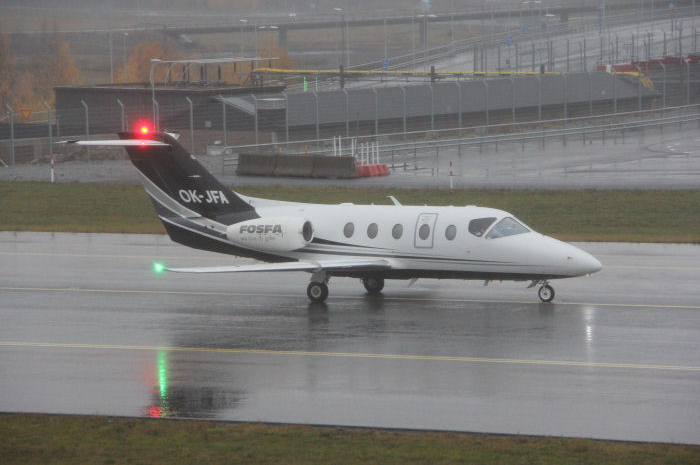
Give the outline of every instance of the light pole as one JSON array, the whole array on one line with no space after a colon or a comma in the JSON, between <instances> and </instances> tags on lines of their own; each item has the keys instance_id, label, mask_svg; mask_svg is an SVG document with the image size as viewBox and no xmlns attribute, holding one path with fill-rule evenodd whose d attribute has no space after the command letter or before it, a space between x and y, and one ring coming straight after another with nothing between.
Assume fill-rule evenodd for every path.
<instances>
[{"instance_id":1,"label":"light pole","mask_svg":"<svg viewBox=\"0 0 700 465\"><path fill-rule=\"evenodd\" d=\"M421 18L421 24L423 35L423 39L424 59L427 55L428 47L428 22L429 18L437 18L437 16L432 14L426 14L424 15L417 15L418 18Z\"/></svg>"},{"instance_id":2,"label":"light pole","mask_svg":"<svg viewBox=\"0 0 700 465\"><path fill-rule=\"evenodd\" d=\"M127 44L126 44L128 36L128 32L123 32L122 37L123 35L123 81L127 83Z\"/></svg>"},{"instance_id":3,"label":"light pole","mask_svg":"<svg viewBox=\"0 0 700 465\"><path fill-rule=\"evenodd\" d=\"M340 43L340 51L339 66L345 64L346 60L345 55L346 57L345 48L345 32L346 26L344 9L342 8L336 7L332 10L341 15L339 26L341 38Z\"/></svg>"},{"instance_id":4,"label":"light pole","mask_svg":"<svg viewBox=\"0 0 700 465\"><path fill-rule=\"evenodd\" d=\"M240 50L240 55L243 56L244 52L244 44L243 46L244 40L244 27L248 21L247 19L239 19L240 25L240 38L239 42Z\"/></svg>"},{"instance_id":5,"label":"light pole","mask_svg":"<svg viewBox=\"0 0 700 465\"><path fill-rule=\"evenodd\" d=\"M109 41L110 63L110 83L114 84L114 78L113 57L113 40L112 33L110 30L109 35Z\"/></svg>"}]
</instances>

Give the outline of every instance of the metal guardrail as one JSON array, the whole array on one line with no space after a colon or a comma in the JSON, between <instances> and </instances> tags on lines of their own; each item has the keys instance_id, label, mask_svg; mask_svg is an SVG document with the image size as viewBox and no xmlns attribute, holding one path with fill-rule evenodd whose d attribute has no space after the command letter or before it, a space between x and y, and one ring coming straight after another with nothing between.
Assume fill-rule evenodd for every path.
<instances>
[{"instance_id":1,"label":"metal guardrail","mask_svg":"<svg viewBox=\"0 0 700 465\"><path fill-rule=\"evenodd\" d=\"M382 140L378 147L380 161L403 152L409 153L437 151L445 149L494 145L517 142L523 144L535 141L539 142L544 146L547 140L560 139L564 145L569 137L579 136L585 140L589 136L600 135L604 140L608 133L614 133L656 127L663 129L664 126L700 122L700 104L654 110L649 110L564 119L558 119L452 129L384 134L343 138L345 145L337 150L336 154L357 156L350 147L358 147L365 143ZM297 153L304 152L311 154L330 154L335 139L319 139L283 143L231 146L226 148L234 153L245 151L262 151L275 152L284 151ZM223 157L222 162L222 171L237 164L237 157ZM468 132L475 135L460 137L451 136L456 132L462 134ZM350 143L351 138L355 140L354 144ZM404 139L398 142L391 142L399 139Z\"/></svg>"}]
</instances>

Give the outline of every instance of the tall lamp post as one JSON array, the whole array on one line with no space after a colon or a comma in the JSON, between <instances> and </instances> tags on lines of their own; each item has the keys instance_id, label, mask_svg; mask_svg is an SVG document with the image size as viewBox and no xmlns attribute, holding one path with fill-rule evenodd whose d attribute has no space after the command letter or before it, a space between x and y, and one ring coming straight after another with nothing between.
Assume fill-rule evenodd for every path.
<instances>
[{"instance_id":1,"label":"tall lamp post","mask_svg":"<svg viewBox=\"0 0 700 465\"><path fill-rule=\"evenodd\" d=\"M339 65L346 64L347 59L346 56L346 52L345 47L346 49L345 32L346 26L344 9L342 8L336 7L332 10L340 14L340 21L339 26L341 38Z\"/></svg>"},{"instance_id":2,"label":"tall lamp post","mask_svg":"<svg viewBox=\"0 0 700 465\"><path fill-rule=\"evenodd\" d=\"M241 22L240 31L240 41L239 39L240 45L239 43L240 49L240 51L241 57L244 53L244 48L243 44L244 40L244 27L248 21L247 19L239 19L240 24Z\"/></svg>"},{"instance_id":3,"label":"tall lamp post","mask_svg":"<svg viewBox=\"0 0 700 465\"><path fill-rule=\"evenodd\" d=\"M127 44L128 32L123 32L122 37L123 35L123 78L124 82L127 82Z\"/></svg>"}]
</instances>

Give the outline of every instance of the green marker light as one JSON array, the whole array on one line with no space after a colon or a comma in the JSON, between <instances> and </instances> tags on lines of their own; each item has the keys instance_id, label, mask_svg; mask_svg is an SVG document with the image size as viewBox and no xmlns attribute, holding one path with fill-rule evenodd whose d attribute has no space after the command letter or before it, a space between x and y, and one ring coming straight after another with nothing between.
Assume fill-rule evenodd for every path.
<instances>
[{"instance_id":1,"label":"green marker light","mask_svg":"<svg viewBox=\"0 0 700 465\"><path fill-rule=\"evenodd\" d=\"M165 270L165 266L164 264L155 262L153 266L153 269L156 274L161 274Z\"/></svg>"}]
</instances>

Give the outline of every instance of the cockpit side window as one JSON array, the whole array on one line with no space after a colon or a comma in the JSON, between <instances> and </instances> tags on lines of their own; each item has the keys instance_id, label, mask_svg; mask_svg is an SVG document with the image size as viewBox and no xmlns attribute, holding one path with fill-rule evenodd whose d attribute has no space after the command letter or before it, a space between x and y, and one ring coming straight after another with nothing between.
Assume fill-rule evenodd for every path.
<instances>
[{"instance_id":1,"label":"cockpit side window","mask_svg":"<svg viewBox=\"0 0 700 465\"><path fill-rule=\"evenodd\" d=\"M496 223L486 236L487 239L493 239L531 232L527 228L511 217L506 217Z\"/></svg>"},{"instance_id":2,"label":"cockpit side window","mask_svg":"<svg viewBox=\"0 0 700 465\"><path fill-rule=\"evenodd\" d=\"M469 223L468 229L470 233L480 238L490 226L495 222L497 218L493 217L489 217L487 218L482 218L471 220Z\"/></svg>"}]
</instances>

